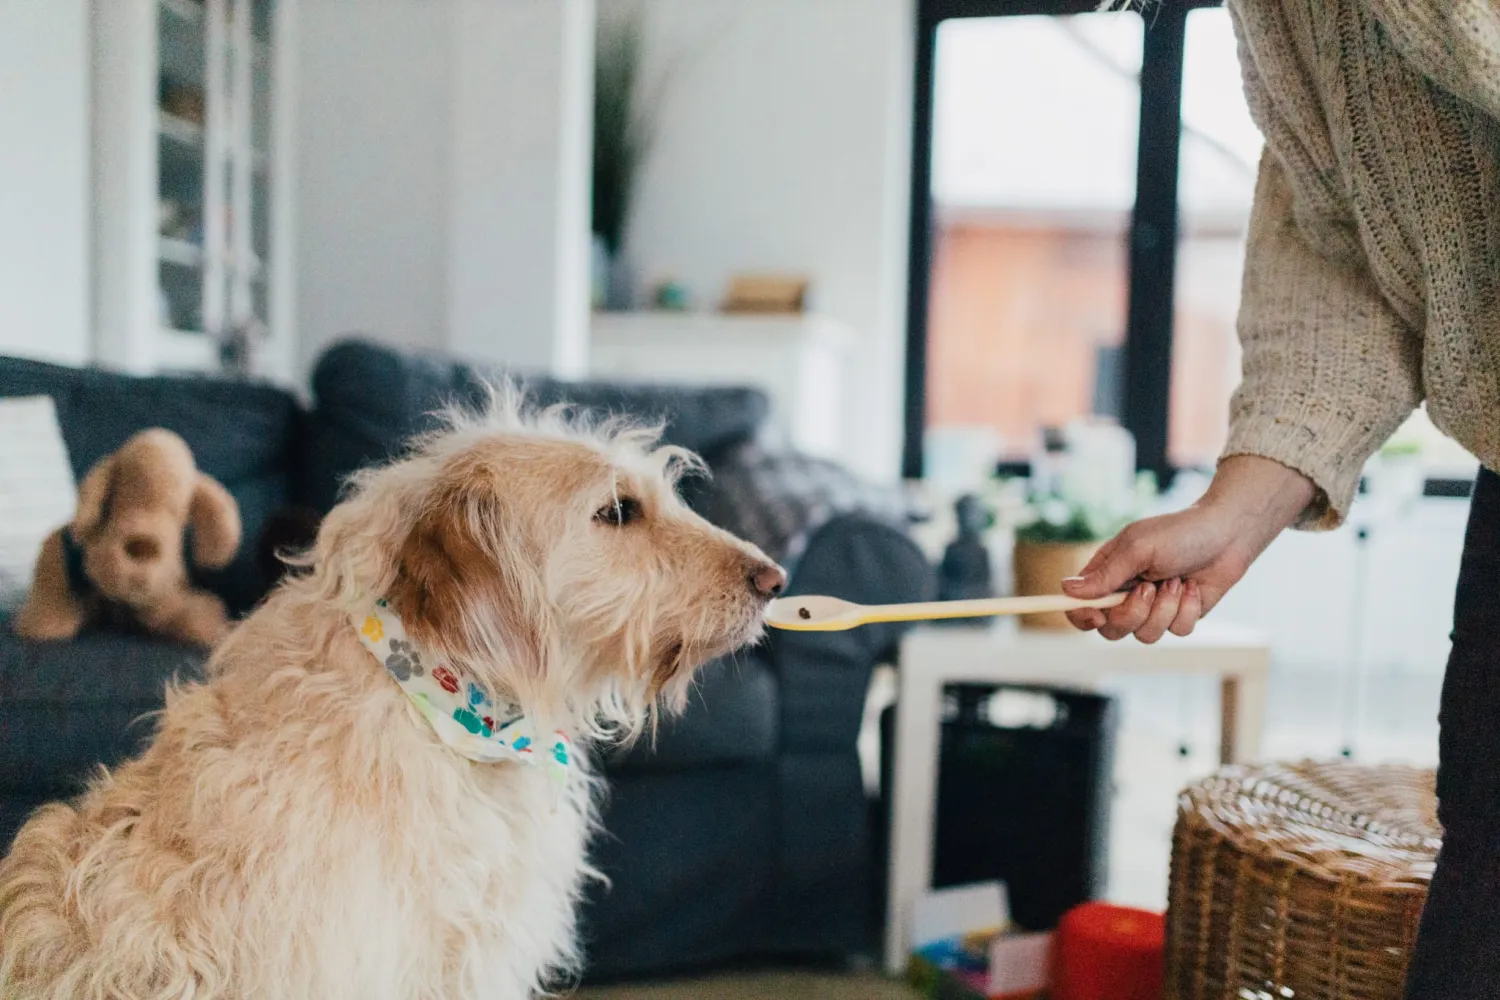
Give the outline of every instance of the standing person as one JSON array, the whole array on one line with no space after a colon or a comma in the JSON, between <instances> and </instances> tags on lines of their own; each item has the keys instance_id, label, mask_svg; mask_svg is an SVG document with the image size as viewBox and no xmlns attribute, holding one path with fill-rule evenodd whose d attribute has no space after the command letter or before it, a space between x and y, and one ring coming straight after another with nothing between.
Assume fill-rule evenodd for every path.
<instances>
[{"instance_id":1,"label":"standing person","mask_svg":"<svg viewBox=\"0 0 1500 1000\"><path fill-rule=\"evenodd\" d=\"M1243 381L1232 400L1229 443L1206 495L1190 509L1133 524L1102 548L1081 576L1063 584L1073 597L1102 597L1135 578L1145 579L1117 609L1072 612L1076 627L1153 643L1167 631L1187 634L1284 528L1331 529L1344 521L1366 460L1424 399L1433 422L1480 459L1457 593L1453 639L1440 708L1439 816L1446 832L1408 981L1407 1000L1480 1000L1500 993L1500 476L1500 205L1500 3L1495 0L1230 0L1249 107L1266 139L1251 218L1238 326L1243 348Z\"/></svg>"}]
</instances>

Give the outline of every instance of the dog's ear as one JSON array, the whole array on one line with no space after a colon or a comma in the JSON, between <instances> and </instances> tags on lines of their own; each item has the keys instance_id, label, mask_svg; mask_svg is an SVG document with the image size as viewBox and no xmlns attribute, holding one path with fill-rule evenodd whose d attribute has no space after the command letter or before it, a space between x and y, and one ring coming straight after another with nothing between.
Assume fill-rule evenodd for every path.
<instances>
[{"instance_id":1,"label":"dog's ear","mask_svg":"<svg viewBox=\"0 0 1500 1000\"><path fill-rule=\"evenodd\" d=\"M501 508L489 487L470 485L442 489L416 521L400 546L390 600L417 642L444 650L479 667L517 671L516 681L540 675L543 657L538 610L531 607L525 590L531 571L516 554L506 553Z\"/></svg>"},{"instance_id":2,"label":"dog's ear","mask_svg":"<svg viewBox=\"0 0 1500 1000\"><path fill-rule=\"evenodd\" d=\"M110 455L97 462L86 475L79 487L75 512L70 528L75 540L81 542L101 526L105 518L112 486L115 466L115 455Z\"/></svg>"},{"instance_id":3,"label":"dog's ear","mask_svg":"<svg viewBox=\"0 0 1500 1000\"><path fill-rule=\"evenodd\" d=\"M320 525L319 515L309 507L289 506L280 509L271 514L256 543L255 561L262 578L262 585L267 592L289 573L299 575L307 569L306 557L316 541Z\"/></svg>"},{"instance_id":4,"label":"dog's ear","mask_svg":"<svg viewBox=\"0 0 1500 1000\"><path fill-rule=\"evenodd\" d=\"M189 517L193 532L192 548L195 565L208 569L221 569L232 561L241 543L242 523L237 504L225 487L212 477L199 473L190 504Z\"/></svg>"}]
</instances>

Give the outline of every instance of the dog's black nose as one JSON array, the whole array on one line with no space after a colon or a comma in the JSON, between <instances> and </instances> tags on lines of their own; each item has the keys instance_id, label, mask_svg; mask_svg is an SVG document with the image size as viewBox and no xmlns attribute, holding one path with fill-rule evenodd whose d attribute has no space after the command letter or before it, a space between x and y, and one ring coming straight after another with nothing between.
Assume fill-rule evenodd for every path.
<instances>
[{"instance_id":1,"label":"dog's black nose","mask_svg":"<svg viewBox=\"0 0 1500 1000\"><path fill-rule=\"evenodd\" d=\"M748 575L749 582L754 592L764 598L769 599L777 597L783 590L787 582L787 575L779 566L769 563L755 564Z\"/></svg>"}]
</instances>

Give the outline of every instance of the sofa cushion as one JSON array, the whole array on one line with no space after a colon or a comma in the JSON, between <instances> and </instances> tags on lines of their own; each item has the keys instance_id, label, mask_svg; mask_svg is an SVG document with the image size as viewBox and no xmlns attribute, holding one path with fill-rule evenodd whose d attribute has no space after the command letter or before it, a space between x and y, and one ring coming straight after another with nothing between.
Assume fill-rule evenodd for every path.
<instances>
[{"instance_id":1,"label":"sofa cushion","mask_svg":"<svg viewBox=\"0 0 1500 1000\"><path fill-rule=\"evenodd\" d=\"M80 480L99 459L119 448L134 432L158 425L180 434L193 451L198 467L224 484L239 503L246 539L235 561L223 571L206 575L205 582L225 599L233 611L244 611L262 596L264 582L255 562L255 542L272 512L288 501L292 446L300 417L294 397L269 386L198 377L137 377L94 369L78 369L0 356L0 397L47 395L53 398L76 477Z\"/></svg>"},{"instance_id":2,"label":"sofa cushion","mask_svg":"<svg viewBox=\"0 0 1500 1000\"><path fill-rule=\"evenodd\" d=\"M735 447L716 470L713 479L700 488L696 505L699 512L713 523L754 544L790 570L811 537L820 528L838 516L857 512L900 528L910 521L910 505L898 488L869 482L831 460L794 452L766 450L753 442Z\"/></svg>"},{"instance_id":3,"label":"sofa cushion","mask_svg":"<svg viewBox=\"0 0 1500 1000\"><path fill-rule=\"evenodd\" d=\"M15 834L36 809L49 802L68 797L68 792L0 793L0 855L7 853L14 839Z\"/></svg>"},{"instance_id":4,"label":"sofa cushion","mask_svg":"<svg viewBox=\"0 0 1500 1000\"><path fill-rule=\"evenodd\" d=\"M0 623L0 793L52 790L65 792L87 777L98 764L112 765L136 752L151 730L143 715L161 709L166 684L173 678L197 678L204 655L194 648L143 637L108 633L87 633L72 641L37 643L17 638Z\"/></svg>"},{"instance_id":5,"label":"sofa cushion","mask_svg":"<svg viewBox=\"0 0 1500 1000\"><path fill-rule=\"evenodd\" d=\"M644 971L679 970L754 953L765 936L766 923L779 919L769 904L780 874L777 864L784 836L799 837L798 828L819 823L806 817L787 818L793 832L784 835L774 762L624 776L612 781L601 812L606 835L595 838L590 859L610 882L590 881L580 913L589 980L601 981Z\"/></svg>"},{"instance_id":6,"label":"sofa cushion","mask_svg":"<svg viewBox=\"0 0 1500 1000\"><path fill-rule=\"evenodd\" d=\"M768 630L766 641L769 655L777 670L781 752L838 753L855 744L863 721L865 699L872 665L892 662L901 637L911 626L906 623L885 623L834 632ZM813 533L791 576L787 594L822 594L865 605L913 603L935 599L936 577L920 548L909 536L891 526L860 515L840 515Z\"/></svg>"},{"instance_id":7,"label":"sofa cushion","mask_svg":"<svg viewBox=\"0 0 1500 1000\"><path fill-rule=\"evenodd\" d=\"M31 588L38 552L58 525L72 517L77 505L77 488L53 402L50 396L0 397L0 613L19 606Z\"/></svg>"},{"instance_id":8,"label":"sofa cushion","mask_svg":"<svg viewBox=\"0 0 1500 1000\"><path fill-rule=\"evenodd\" d=\"M606 756L606 771L612 776L645 770L661 771L772 760L779 745L779 706L777 677L759 650L713 661L699 670L684 713L662 718L654 739L649 734L627 749Z\"/></svg>"},{"instance_id":9,"label":"sofa cushion","mask_svg":"<svg viewBox=\"0 0 1500 1000\"><path fill-rule=\"evenodd\" d=\"M411 435L434 427L434 411L453 403L476 406L484 398L485 382L503 376L501 369L480 367L439 355L404 353L357 339L333 345L319 360L313 376L314 410L308 444L305 502L322 513L335 503L344 479L357 468L390 459ZM618 383L574 382L517 373L516 378L533 402L543 406L566 402L595 413L627 415L638 419L664 422L664 442L699 452L710 464L729 449L757 437L770 411L767 397L757 389L728 387L691 388Z\"/></svg>"}]
</instances>

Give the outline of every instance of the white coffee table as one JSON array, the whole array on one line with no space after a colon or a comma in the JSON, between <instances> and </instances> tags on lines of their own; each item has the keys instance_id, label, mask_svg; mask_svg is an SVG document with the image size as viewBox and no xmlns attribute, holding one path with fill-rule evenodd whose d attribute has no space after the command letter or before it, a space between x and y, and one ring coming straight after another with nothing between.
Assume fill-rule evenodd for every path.
<instances>
[{"instance_id":1,"label":"white coffee table","mask_svg":"<svg viewBox=\"0 0 1500 1000\"><path fill-rule=\"evenodd\" d=\"M1001 620L994 628L920 627L906 634L899 654L885 958L888 973L900 975L908 956L907 925L916 899L930 887L934 831L942 692L945 685L960 683L1019 683L1088 690L1110 675L1154 673L1209 674L1221 678L1221 760L1227 764L1255 759L1263 727L1270 649L1267 640L1257 632L1206 621L1189 637L1168 636L1153 646L1129 639L1113 644L1092 633L1017 629L1012 620Z\"/></svg>"}]
</instances>

